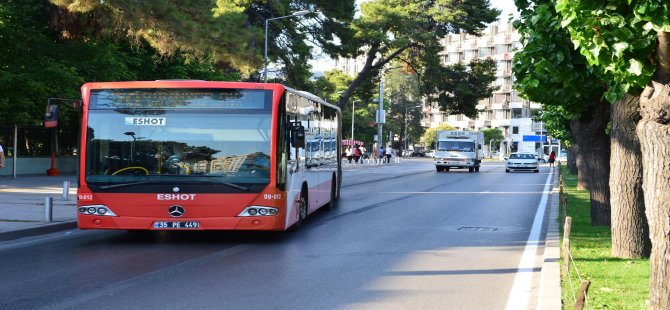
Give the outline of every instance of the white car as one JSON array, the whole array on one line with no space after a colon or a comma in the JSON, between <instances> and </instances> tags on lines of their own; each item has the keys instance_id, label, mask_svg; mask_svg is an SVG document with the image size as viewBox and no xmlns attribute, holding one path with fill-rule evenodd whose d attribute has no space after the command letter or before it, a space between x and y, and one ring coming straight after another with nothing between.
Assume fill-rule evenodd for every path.
<instances>
[{"instance_id":1,"label":"white car","mask_svg":"<svg viewBox=\"0 0 670 310\"><path fill-rule=\"evenodd\" d=\"M532 170L533 172L538 173L539 171L538 159L534 153L512 153L506 160L506 172L518 170L528 171Z\"/></svg>"},{"instance_id":2,"label":"white car","mask_svg":"<svg viewBox=\"0 0 670 310\"><path fill-rule=\"evenodd\" d=\"M434 158L435 156L435 150L429 150L431 151L427 151L425 154L426 157Z\"/></svg>"}]
</instances>

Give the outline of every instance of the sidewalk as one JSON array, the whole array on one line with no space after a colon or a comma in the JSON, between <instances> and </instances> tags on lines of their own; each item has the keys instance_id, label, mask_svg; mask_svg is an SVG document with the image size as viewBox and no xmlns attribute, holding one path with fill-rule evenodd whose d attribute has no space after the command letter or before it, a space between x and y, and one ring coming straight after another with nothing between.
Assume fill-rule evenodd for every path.
<instances>
[{"instance_id":1,"label":"sidewalk","mask_svg":"<svg viewBox=\"0 0 670 310\"><path fill-rule=\"evenodd\" d=\"M10 240L34 235L43 234L76 227L76 190L77 184L76 175L49 176L43 175L20 175L14 180L11 176L0 176L0 241ZM44 204L47 197L52 197L52 222L46 222L45 208ZM69 200L63 200L63 181L70 181Z\"/></svg>"}]
</instances>

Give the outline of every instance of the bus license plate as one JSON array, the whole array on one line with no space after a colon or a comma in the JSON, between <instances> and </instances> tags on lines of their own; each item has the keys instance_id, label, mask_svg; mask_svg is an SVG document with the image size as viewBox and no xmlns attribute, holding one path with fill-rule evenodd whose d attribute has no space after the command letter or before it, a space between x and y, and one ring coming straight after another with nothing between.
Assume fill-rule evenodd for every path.
<instances>
[{"instance_id":1,"label":"bus license plate","mask_svg":"<svg viewBox=\"0 0 670 310\"><path fill-rule=\"evenodd\" d=\"M199 227L199 222L189 222L169 221L158 221L154 222L154 229L198 229Z\"/></svg>"}]
</instances>

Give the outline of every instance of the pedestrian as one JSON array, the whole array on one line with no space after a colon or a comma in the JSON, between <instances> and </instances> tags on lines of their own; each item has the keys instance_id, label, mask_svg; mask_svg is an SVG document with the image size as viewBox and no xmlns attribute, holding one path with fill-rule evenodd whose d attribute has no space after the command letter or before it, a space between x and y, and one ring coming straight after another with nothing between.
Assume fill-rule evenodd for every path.
<instances>
[{"instance_id":1,"label":"pedestrian","mask_svg":"<svg viewBox=\"0 0 670 310\"><path fill-rule=\"evenodd\" d=\"M352 163L353 155L354 155L351 146L348 146L346 150L346 156L348 160L349 163Z\"/></svg>"},{"instance_id":2,"label":"pedestrian","mask_svg":"<svg viewBox=\"0 0 670 310\"><path fill-rule=\"evenodd\" d=\"M4 168L5 166L5 158L4 151L1 144L0 145L0 169Z\"/></svg>"},{"instance_id":3,"label":"pedestrian","mask_svg":"<svg viewBox=\"0 0 670 310\"><path fill-rule=\"evenodd\" d=\"M393 151L390 145L389 144L386 148L385 154L386 156L386 162L389 163L391 162L391 158L393 153Z\"/></svg>"},{"instance_id":4,"label":"pedestrian","mask_svg":"<svg viewBox=\"0 0 670 310\"><path fill-rule=\"evenodd\" d=\"M354 145L353 154L354 161L357 165L361 157L361 153L360 148L358 144L356 144Z\"/></svg>"},{"instance_id":5,"label":"pedestrian","mask_svg":"<svg viewBox=\"0 0 670 310\"><path fill-rule=\"evenodd\" d=\"M556 155L554 151L551 151L551 152L548 159L550 167L554 167L554 163L556 158Z\"/></svg>"},{"instance_id":6,"label":"pedestrian","mask_svg":"<svg viewBox=\"0 0 670 310\"><path fill-rule=\"evenodd\" d=\"M383 146L380 146L379 148L378 155L380 163L382 163L384 161L385 157L385 150Z\"/></svg>"}]
</instances>

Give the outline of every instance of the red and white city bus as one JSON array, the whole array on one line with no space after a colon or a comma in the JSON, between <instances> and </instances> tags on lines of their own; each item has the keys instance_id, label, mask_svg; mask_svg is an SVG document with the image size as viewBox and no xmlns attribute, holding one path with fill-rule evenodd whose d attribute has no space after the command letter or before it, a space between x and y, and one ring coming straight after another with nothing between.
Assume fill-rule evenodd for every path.
<instances>
[{"instance_id":1,"label":"red and white city bus","mask_svg":"<svg viewBox=\"0 0 670 310\"><path fill-rule=\"evenodd\" d=\"M88 83L82 86L83 116L78 202L78 225L82 229L163 230L270 230L279 231L299 227L308 215L321 207L332 208L339 195L341 172L340 145L341 114L340 109L311 94L294 90L279 84L169 80L164 81L116 82Z\"/></svg>"}]
</instances>

